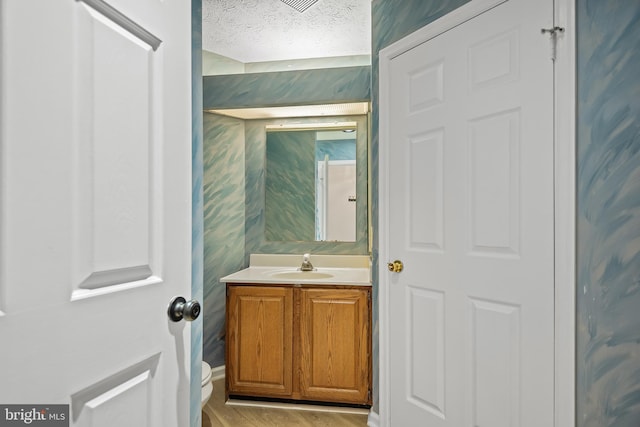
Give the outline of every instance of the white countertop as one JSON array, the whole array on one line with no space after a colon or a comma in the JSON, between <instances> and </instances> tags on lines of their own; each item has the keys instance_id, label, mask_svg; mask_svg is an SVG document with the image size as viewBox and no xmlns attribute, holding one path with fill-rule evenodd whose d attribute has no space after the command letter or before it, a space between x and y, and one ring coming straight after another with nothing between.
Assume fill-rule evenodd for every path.
<instances>
[{"instance_id":1,"label":"white countertop","mask_svg":"<svg viewBox=\"0 0 640 427\"><path fill-rule=\"evenodd\" d=\"M370 260L369 256L351 255L311 255L310 260L315 269L308 272L298 270L302 260L302 255L285 255L251 254L249 267L219 279L221 282L232 283L279 284L347 285L356 286L371 286L371 275Z\"/></svg>"}]
</instances>

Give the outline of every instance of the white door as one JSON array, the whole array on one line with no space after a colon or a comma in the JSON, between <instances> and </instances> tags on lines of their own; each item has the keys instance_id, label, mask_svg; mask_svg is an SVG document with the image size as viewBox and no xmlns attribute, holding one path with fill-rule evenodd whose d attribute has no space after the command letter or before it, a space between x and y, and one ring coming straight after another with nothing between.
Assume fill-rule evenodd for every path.
<instances>
[{"instance_id":1,"label":"white door","mask_svg":"<svg viewBox=\"0 0 640 427\"><path fill-rule=\"evenodd\" d=\"M189 426L190 325L168 321L167 306L173 295L190 296L191 122L190 56L191 52L190 2L146 0L0 0L0 171L1 177L0 218L0 404L42 405L71 404L70 426Z\"/></svg>"},{"instance_id":2,"label":"white door","mask_svg":"<svg viewBox=\"0 0 640 427\"><path fill-rule=\"evenodd\" d=\"M401 273L385 272L389 295L389 409L391 426L504 427L533 427L554 425L554 376L553 69L549 38L541 34L541 28L552 26L552 1L508 0L453 28L432 35L429 40L391 59L387 70L388 98L381 99L381 104L388 105L388 140L381 136L381 144L389 144L387 151L388 189L388 256L405 264Z\"/></svg>"}]
</instances>

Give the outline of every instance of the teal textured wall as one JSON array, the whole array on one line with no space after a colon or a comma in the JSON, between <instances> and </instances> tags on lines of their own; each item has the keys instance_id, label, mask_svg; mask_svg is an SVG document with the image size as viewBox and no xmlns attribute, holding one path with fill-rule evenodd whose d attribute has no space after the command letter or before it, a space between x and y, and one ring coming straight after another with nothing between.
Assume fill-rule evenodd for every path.
<instances>
[{"instance_id":1,"label":"teal textured wall","mask_svg":"<svg viewBox=\"0 0 640 427\"><path fill-rule=\"evenodd\" d=\"M207 76L203 77L204 93L204 109L256 107L263 106L321 104L325 103L366 101L370 100L371 67L365 66L329 69L260 73L254 73L231 75Z\"/></svg>"},{"instance_id":2,"label":"teal textured wall","mask_svg":"<svg viewBox=\"0 0 640 427\"><path fill-rule=\"evenodd\" d=\"M316 146L316 161L320 161L325 159L325 155L329 157L330 160L352 160L356 159L356 145L354 139L343 139L345 140L317 141Z\"/></svg>"},{"instance_id":3,"label":"teal textured wall","mask_svg":"<svg viewBox=\"0 0 640 427\"><path fill-rule=\"evenodd\" d=\"M268 132L266 139L265 210L265 238L269 241L313 241L315 237L315 168L315 147L316 131L296 131L294 132Z\"/></svg>"},{"instance_id":4,"label":"teal textured wall","mask_svg":"<svg viewBox=\"0 0 640 427\"><path fill-rule=\"evenodd\" d=\"M204 360L214 367L224 365L225 311L225 287L219 278L244 268L244 231L245 205L244 190L245 184L244 155L244 121L237 119L206 113L204 117L204 152L203 157L204 183L204 332L203 336Z\"/></svg>"},{"instance_id":5,"label":"teal textured wall","mask_svg":"<svg viewBox=\"0 0 640 427\"><path fill-rule=\"evenodd\" d=\"M577 258L577 426L582 427L599 427L603 426L640 427L640 115L640 1L577 0L578 37L577 68L578 119Z\"/></svg>"}]
</instances>

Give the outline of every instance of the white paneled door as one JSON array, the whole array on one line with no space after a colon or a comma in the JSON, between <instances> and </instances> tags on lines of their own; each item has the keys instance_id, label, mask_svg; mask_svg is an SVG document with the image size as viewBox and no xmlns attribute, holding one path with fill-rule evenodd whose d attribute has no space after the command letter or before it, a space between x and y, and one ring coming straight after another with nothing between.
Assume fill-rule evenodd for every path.
<instances>
[{"instance_id":1,"label":"white paneled door","mask_svg":"<svg viewBox=\"0 0 640 427\"><path fill-rule=\"evenodd\" d=\"M190 2L151 0L1 0L0 5L0 183L0 404L41 405L70 404L70 426L189 426L190 324L168 320L167 305L174 295L190 296L191 234L191 11Z\"/></svg>"},{"instance_id":2,"label":"white paneled door","mask_svg":"<svg viewBox=\"0 0 640 427\"><path fill-rule=\"evenodd\" d=\"M385 272L389 294L389 342L390 422L391 426L494 427L531 427L552 426L554 422L554 282L553 67L550 38L540 30L553 25L552 1L507 0L487 9L456 26L431 34L425 42L389 60L382 103L388 106L388 126L380 144L388 144L386 161L388 193L388 261L401 260L405 266L402 272Z\"/></svg>"}]
</instances>

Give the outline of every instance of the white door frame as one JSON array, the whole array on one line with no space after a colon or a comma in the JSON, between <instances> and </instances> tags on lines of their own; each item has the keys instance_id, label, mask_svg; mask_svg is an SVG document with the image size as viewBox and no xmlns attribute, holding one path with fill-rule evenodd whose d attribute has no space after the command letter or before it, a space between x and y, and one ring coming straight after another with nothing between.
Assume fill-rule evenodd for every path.
<instances>
[{"instance_id":1,"label":"white door frame","mask_svg":"<svg viewBox=\"0 0 640 427\"><path fill-rule=\"evenodd\" d=\"M576 95L575 0L554 0L554 24L565 29L558 36L554 75L555 84L554 99L554 195L555 299L554 307L555 324L554 375L555 427L575 426L575 307L576 293L575 261L576 193L575 188L576 158ZM386 272L386 264L390 257L388 252L389 232L386 222L389 217L388 157L389 153L389 113L387 105L379 103L379 222L378 226L379 234L379 349L379 416L372 414L369 425L390 426L389 349L389 285ZM472 0L459 8L380 51L379 56L379 99L389 99L388 77L392 59L420 44L502 3L507 0Z\"/></svg>"}]
</instances>

